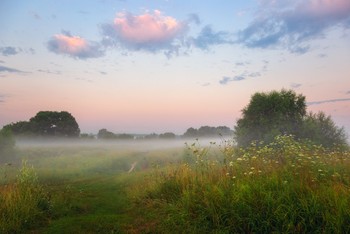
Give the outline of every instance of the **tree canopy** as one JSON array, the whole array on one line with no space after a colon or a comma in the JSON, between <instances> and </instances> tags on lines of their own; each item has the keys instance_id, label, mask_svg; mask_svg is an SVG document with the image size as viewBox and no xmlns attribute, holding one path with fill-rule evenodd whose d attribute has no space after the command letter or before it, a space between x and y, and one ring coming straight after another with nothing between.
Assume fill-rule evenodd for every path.
<instances>
[{"instance_id":1,"label":"tree canopy","mask_svg":"<svg viewBox=\"0 0 350 234\"><path fill-rule=\"evenodd\" d=\"M55 111L40 111L33 117L28 121L22 121L15 123L10 124L3 127L9 129L16 135L26 136L30 135L39 136L45 136L68 137L78 137L80 133L79 126L75 119L69 112L63 111L59 112Z\"/></svg>"},{"instance_id":2,"label":"tree canopy","mask_svg":"<svg viewBox=\"0 0 350 234\"><path fill-rule=\"evenodd\" d=\"M272 142L277 135L281 135L290 134L295 136L300 139L308 139L316 143L326 146L330 146L334 144L346 144L346 135L343 129L337 127L330 117L321 112L316 115L311 113L307 114L305 96L298 94L291 90L282 90L280 91L274 91L266 93L255 93L251 98L250 102L242 111L242 118L239 119L234 129L234 137L239 146L246 146L254 141L268 143Z\"/></svg>"}]
</instances>

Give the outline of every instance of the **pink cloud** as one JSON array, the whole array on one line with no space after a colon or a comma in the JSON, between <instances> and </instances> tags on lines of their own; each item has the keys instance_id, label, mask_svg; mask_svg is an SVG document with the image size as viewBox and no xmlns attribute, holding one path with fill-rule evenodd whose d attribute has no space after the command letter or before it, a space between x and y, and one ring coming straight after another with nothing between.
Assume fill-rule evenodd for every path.
<instances>
[{"instance_id":1,"label":"pink cloud","mask_svg":"<svg viewBox=\"0 0 350 234\"><path fill-rule=\"evenodd\" d=\"M172 17L163 15L160 11L156 10L150 13L149 12L139 15L134 15L130 13L122 12L124 13L118 13L116 17L111 25L105 25L104 32L105 35L121 43L125 46L135 49L144 49L153 51L166 48L171 47L174 40L182 36L187 28L187 24L179 21Z\"/></svg>"},{"instance_id":2,"label":"pink cloud","mask_svg":"<svg viewBox=\"0 0 350 234\"><path fill-rule=\"evenodd\" d=\"M65 54L74 57L82 59L94 57L98 57L103 55L103 51L101 51L100 47L97 43L89 42L83 38L77 36L73 36L68 33L64 33L66 34L57 34L52 37L49 41L47 45L48 49L53 52L60 54Z\"/></svg>"},{"instance_id":3,"label":"pink cloud","mask_svg":"<svg viewBox=\"0 0 350 234\"><path fill-rule=\"evenodd\" d=\"M350 1L348 0L308 0L310 1L306 1L299 5L300 6L296 9L303 12L307 12L316 17L327 17L338 18L342 18L350 16Z\"/></svg>"}]
</instances>

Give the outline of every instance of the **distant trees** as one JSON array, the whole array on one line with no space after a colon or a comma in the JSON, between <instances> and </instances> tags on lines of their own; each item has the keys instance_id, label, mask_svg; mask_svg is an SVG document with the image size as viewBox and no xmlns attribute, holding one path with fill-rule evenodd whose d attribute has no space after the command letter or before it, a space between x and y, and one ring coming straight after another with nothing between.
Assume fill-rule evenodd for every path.
<instances>
[{"instance_id":1,"label":"distant trees","mask_svg":"<svg viewBox=\"0 0 350 234\"><path fill-rule=\"evenodd\" d=\"M227 136L232 135L233 131L229 128L225 126L213 127L207 126L203 126L198 129L192 128L192 127L187 129L187 131L182 135L185 137L210 137Z\"/></svg>"},{"instance_id":2,"label":"distant trees","mask_svg":"<svg viewBox=\"0 0 350 234\"><path fill-rule=\"evenodd\" d=\"M112 132L111 132L104 128L105 129L100 129L97 135L97 138L100 139L121 139L125 140L134 139L134 136L130 134L124 134L126 133L120 134L116 134Z\"/></svg>"},{"instance_id":3,"label":"distant trees","mask_svg":"<svg viewBox=\"0 0 350 234\"><path fill-rule=\"evenodd\" d=\"M159 135L160 140L161 139L175 139L176 137L176 135L174 133L170 132L166 132Z\"/></svg>"},{"instance_id":4,"label":"distant trees","mask_svg":"<svg viewBox=\"0 0 350 234\"><path fill-rule=\"evenodd\" d=\"M59 112L53 111L40 111L33 117L28 121L22 121L4 126L4 128L11 130L14 135L25 136L45 136L68 137L78 137L80 133L79 126L75 119L69 112L63 111Z\"/></svg>"},{"instance_id":5,"label":"distant trees","mask_svg":"<svg viewBox=\"0 0 350 234\"><path fill-rule=\"evenodd\" d=\"M291 90L282 90L280 91L274 91L266 93L256 93L252 96L249 104L242 111L242 118L239 119L234 129L234 137L239 146L246 146L254 141L268 143L272 142L277 135L291 134L300 139L308 139L316 143L329 147L335 144L346 144L346 136L344 130L336 126L330 117L321 112L317 114L307 113L306 109L305 96L298 94Z\"/></svg>"}]
</instances>

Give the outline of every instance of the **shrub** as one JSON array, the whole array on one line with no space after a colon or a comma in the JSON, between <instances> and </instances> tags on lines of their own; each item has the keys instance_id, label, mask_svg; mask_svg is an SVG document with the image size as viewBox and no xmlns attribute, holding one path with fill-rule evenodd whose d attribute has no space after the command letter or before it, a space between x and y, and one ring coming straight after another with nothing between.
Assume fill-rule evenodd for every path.
<instances>
[{"instance_id":1,"label":"shrub","mask_svg":"<svg viewBox=\"0 0 350 234\"><path fill-rule=\"evenodd\" d=\"M0 163L2 163L12 161L14 154L15 140L10 129L4 128L0 130Z\"/></svg>"},{"instance_id":2,"label":"shrub","mask_svg":"<svg viewBox=\"0 0 350 234\"><path fill-rule=\"evenodd\" d=\"M42 223L46 221L50 212L50 201L42 186L38 183L38 178L33 168L28 166L25 161L14 184L3 186L0 191L0 233L21 233L32 229L33 228L41 226Z\"/></svg>"}]
</instances>

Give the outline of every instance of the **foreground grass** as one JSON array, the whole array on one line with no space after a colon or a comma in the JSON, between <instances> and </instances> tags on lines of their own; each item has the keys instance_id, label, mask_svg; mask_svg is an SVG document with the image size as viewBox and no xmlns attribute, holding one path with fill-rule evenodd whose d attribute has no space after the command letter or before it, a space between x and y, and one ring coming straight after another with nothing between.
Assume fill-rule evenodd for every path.
<instances>
[{"instance_id":1,"label":"foreground grass","mask_svg":"<svg viewBox=\"0 0 350 234\"><path fill-rule=\"evenodd\" d=\"M153 176L142 182L142 190L136 186L129 191L134 197L135 204L141 207L147 207L147 212L154 214L144 218L144 223L156 223L146 231L150 232L171 233L350 233L350 153L341 149L328 150L308 143L295 142L291 136L278 137L275 142L265 147L254 145L247 149L235 149L229 145L222 145L223 162L208 159L207 149L198 148L195 144L189 147L196 160L194 164L184 164L157 171ZM151 217L164 217L161 219L155 219Z\"/></svg>"},{"instance_id":2,"label":"foreground grass","mask_svg":"<svg viewBox=\"0 0 350 234\"><path fill-rule=\"evenodd\" d=\"M141 149L125 149L100 147L41 147L29 147L21 148L18 152L18 159L24 159L23 163L15 162L10 165L0 165L0 233L120 233L133 232L133 219L130 201L125 191L129 184L141 180L143 173L147 173L155 165L161 165L178 159L183 149L168 149L148 151ZM135 169L131 175L127 173L131 165L137 161Z\"/></svg>"},{"instance_id":3,"label":"foreground grass","mask_svg":"<svg viewBox=\"0 0 350 234\"><path fill-rule=\"evenodd\" d=\"M329 150L307 143L301 143L288 136L284 136L267 146L253 145L246 149L235 149L228 141L217 147L201 147L196 144L188 145L185 156L183 149L143 150L93 148L24 148L19 153L19 158L23 158L27 161L17 170L15 166L3 166L0 190L0 233L350 233L350 153L340 147ZM128 175L131 163L137 163L134 171Z\"/></svg>"}]
</instances>

